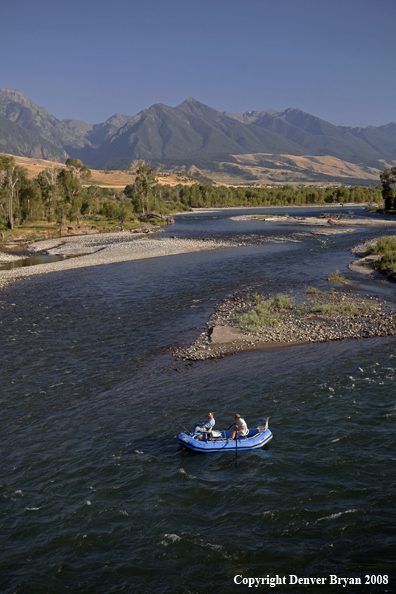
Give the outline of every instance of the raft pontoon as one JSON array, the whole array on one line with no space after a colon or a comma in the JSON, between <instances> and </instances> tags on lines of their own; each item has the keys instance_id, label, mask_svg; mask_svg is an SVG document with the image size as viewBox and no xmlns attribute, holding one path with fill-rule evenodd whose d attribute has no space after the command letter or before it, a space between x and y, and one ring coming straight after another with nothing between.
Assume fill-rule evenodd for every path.
<instances>
[{"instance_id":1,"label":"raft pontoon","mask_svg":"<svg viewBox=\"0 0 396 594\"><path fill-rule=\"evenodd\" d=\"M251 429L247 435L242 437L237 437L238 441L236 444L236 439L230 439L232 431L214 431L207 433L195 433L183 432L179 434L178 439L179 444L184 447L195 452L208 453L227 451L235 453L237 448L238 451L261 448L273 438L272 432L266 427L259 427L256 429Z\"/></svg>"}]
</instances>

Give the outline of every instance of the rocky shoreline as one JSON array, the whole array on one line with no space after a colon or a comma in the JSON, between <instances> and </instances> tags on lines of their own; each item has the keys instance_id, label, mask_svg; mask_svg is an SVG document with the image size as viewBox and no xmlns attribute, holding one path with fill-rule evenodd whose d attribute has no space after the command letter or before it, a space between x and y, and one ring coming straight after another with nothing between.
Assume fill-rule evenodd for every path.
<instances>
[{"instance_id":1,"label":"rocky shoreline","mask_svg":"<svg viewBox=\"0 0 396 594\"><path fill-rule=\"evenodd\" d=\"M313 293L302 292L293 299L293 306L279 310L280 320L278 327L263 326L257 331L241 330L238 326L238 316L252 309L258 296L246 290L229 298L224 298L207 322L205 329L190 346L174 349L174 356L179 359L193 361L212 359L243 351L290 346L299 344L396 335L396 313L388 307L385 302L373 297L358 297L343 289L326 293L317 292Z\"/></svg>"}]
</instances>

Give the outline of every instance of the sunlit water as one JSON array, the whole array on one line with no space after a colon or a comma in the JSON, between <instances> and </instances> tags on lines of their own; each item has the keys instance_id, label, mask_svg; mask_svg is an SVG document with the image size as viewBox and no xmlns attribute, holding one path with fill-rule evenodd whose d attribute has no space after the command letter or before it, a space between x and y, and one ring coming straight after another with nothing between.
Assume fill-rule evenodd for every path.
<instances>
[{"instance_id":1,"label":"sunlit water","mask_svg":"<svg viewBox=\"0 0 396 594\"><path fill-rule=\"evenodd\" d=\"M383 280L374 282L345 271L352 258L347 249L363 239L380 235L378 228L330 238L313 237L308 230L265 223L228 221L224 216L204 215L179 218L168 234L187 236L210 234L251 236L256 245L123 263L33 277L0 292L1 373L0 385L2 453L0 589L6 593L146 593L249 592L248 587L234 584L234 576L257 577L281 575L362 577L368 574L389 575L389 586L309 587L309 592L395 592L394 568L396 483L394 438L396 427L396 338L345 341L241 354L218 360L191 364L173 360L169 347L190 342L200 331L221 298L238 290L287 291L313 285L329 291L327 276L337 268L357 283L356 289L395 302L395 286ZM240 453L237 468L233 454L196 455L179 449L177 435L183 427L205 419L208 410L214 410L217 428L227 428L239 411L253 428L269 416L274 439L265 449ZM289 585L270 590L277 592L307 592L307 587ZM269 591L268 585L254 590Z\"/></svg>"}]
</instances>

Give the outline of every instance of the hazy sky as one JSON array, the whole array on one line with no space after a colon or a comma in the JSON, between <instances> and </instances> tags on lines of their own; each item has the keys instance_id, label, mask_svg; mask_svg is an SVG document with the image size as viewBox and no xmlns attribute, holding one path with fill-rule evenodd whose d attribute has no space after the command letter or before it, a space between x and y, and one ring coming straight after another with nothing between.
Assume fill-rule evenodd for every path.
<instances>
[{"instance_id":1,"label":"hazy sky","mask_svg":"<svg viewBox=\"0 0 396 594\"><path fill-rule=\"evenodd\" d=\"M0 87L17 89L58 118L82 119L90 123L100 123L116 112L133 115L159 101L174 107L190 96L221 111L242 112L249 110L282 109L296 107L336 124L357 126L380 125L396 120L396 0L67 0L2 0L0 32Z\"/></svg>"}]
</instances>

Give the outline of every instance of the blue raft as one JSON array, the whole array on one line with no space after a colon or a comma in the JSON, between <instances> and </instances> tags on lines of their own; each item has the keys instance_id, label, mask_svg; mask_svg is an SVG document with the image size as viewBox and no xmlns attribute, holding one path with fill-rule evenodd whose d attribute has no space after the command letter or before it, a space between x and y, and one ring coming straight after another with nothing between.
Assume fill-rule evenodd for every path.
<instances>
[{"instance_id":1,"label":"blue raft","mask_svg":"<svg viewBox=\"0 0 396 594\"><path fill-rule=\"evenodd\" d=\"M238 442L236 445L236 439L230 440L231 431L212 431L212 433L206 434L199 433L191 434L184 432L180 433L178 437L178 441L180 445L192 451L204 453L209 453L227 451L235 453L237 447L237 451L261 448L273 438L273 433L267 428L261 426L256 429L250 429L248 435L242 437L238 437ZM201 436L205 437L202 439L196 439Z\"/></svg>"}]
</instances>

